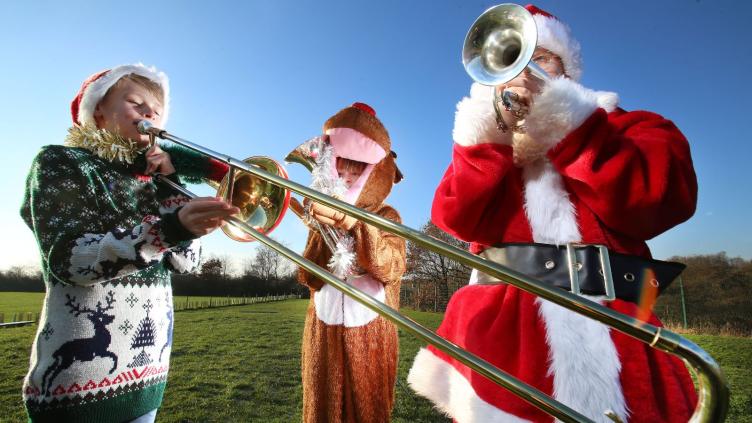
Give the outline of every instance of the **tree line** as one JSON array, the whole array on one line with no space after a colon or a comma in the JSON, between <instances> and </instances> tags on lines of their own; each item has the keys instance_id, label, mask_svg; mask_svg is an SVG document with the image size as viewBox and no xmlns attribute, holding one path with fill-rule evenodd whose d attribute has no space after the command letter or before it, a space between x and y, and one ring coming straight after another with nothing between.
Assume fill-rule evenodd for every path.
<instances>
[{"instance_id":1,"label":"tree line","mask_svg":"<svg viewBox=\"0 0 752 423\"><path fill-rule=\"evenodd\" d=\"M674 326L696 328L704 332L752 333L752 260L732 258L722 252L716 254L673 257L669 260L685 263L687 267L679 279L666 289L653 308L661 320ZM244 262L241 272L228 272L228 261L220 257L209 258L202 263L198 272L186 275L173 275L173 291L175 296L230 296L234 297L297 294L307 298L310 291L296 281L297 268L285 258L265 246L259 246L256 255ZM401 306L420 310L443 312L453 293L467 284L471 269L457 262L408 242L407 249L407 271L403 277L401 293ZM33 292L45 292L40 274L16 267L0 272L0 291ZM468 249L468 244L454 238L428 221L421 229L423 233L463 249Z\"/></svg>"},{"instance_id":2,"label":"tree line","mask_svg":"<svg viewBox=\"0 0 752 423\"><path fill-rule=\"evenodd\" d=\"M210 257L202 262L197 272L189 274L172 274L173 296L213 296L248 297L295 294L308 298L309 290L297 282L297 268L286 259L267 247L259 246L255 256L244 261L240 272L230 272L228 258L218 257ZM32 270L19 267L13 267L0 273L0 292L45 292L45 287L39 270Z\"/></svg>"}]
</instances>

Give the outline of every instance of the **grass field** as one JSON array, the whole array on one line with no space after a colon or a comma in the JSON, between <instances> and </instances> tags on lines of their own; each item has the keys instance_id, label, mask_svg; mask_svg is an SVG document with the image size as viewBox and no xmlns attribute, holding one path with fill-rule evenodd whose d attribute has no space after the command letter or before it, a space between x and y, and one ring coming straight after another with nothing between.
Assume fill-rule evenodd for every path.
<instances>
[{"instance_id":1,"label":"grass field","mask_svg":"<svg viewBox=\"0 0 752 423\"><path fill-rule=\"evenodd\" d=\"M30 312L35 314L40 312L45 294L41 293L13 292L0 292L0 315L3 315L5 322L11 322L15 313L25 313ZM175 296L174 301L176 310L186 309L185 304L198 304L210 301L224 301L229 297L187 296Z\"/></svg>"},{"instance_id":2,"label":"grass field","mask_svg":"<svg viewBox=\"0 0 752 423\"><path fill-rule=\"evenodd\" d=\"M182 312L176 314L174 344L169 383L157 421L182 423L216 421L292 422L299 421L302 396L300 384L300 343L307 299L281 302ZM752 383L749 370L752 366L752 339L713 336L691 335L692 339L717 359L728 376L732 392L732 408L728 422L752 422ZM0 330L0 384L0 422L25 422L25 415L20 396L20 387L28 365L29 350L36 328L29 326ZM432 409L428 402L413 395L405 381L406 374L420 343L411 336L401 333L399 373L393 422L449 422ZM405 311L410 317L434 329L442 319L440 314Z\"/></svg>"},{"instance_id":3,"label":"grass field","mask_svg":"<svg viewBox=\"0 0 752 423\"><path fill-rule=\"evenodd\" d=\"M37 313L41 311L42 304L45 293L25 292L0 292L0 314L4 314L7 322L14 313L27 312Z\"/></svg>"}]
</instances>

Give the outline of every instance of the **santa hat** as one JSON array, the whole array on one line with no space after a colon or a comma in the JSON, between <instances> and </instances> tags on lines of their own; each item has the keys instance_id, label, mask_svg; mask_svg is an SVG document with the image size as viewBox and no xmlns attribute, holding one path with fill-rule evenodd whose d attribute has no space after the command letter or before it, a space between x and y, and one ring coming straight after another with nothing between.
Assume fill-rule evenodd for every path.
<instances>
[{"instance_id":1,"label":"santa hat","mask_svg":"<svg viewBox=\"0 0 752 423\"><path fill-rule=\"evenodd\" d=\"M524 6L532 15L537 27L537 46L547 49L561 58L564 66L565 74L572 80L578 81L582 74L582 65L580 44L574 39L568 26L551 14L531 4Z\"/></svg>"},{"instance_id":2,"label":"santa hat","mask_svg":"<svg viewBox=\"0 0 752 423\"><path fill-rule=\"evenodd\" d=\"M71 103L71 111L74 124L96 126L94 112L98 104L104 97L110 88L122 78L128 75L133 74L144 77L159 85L162 89L164 96L162 100L162 125L166 124L169 111L169 82L166 74L153 67L148 67L140 63L130 65L122 65L92 75L83 83L80 90Z\"/></svg>"}]
</instances>

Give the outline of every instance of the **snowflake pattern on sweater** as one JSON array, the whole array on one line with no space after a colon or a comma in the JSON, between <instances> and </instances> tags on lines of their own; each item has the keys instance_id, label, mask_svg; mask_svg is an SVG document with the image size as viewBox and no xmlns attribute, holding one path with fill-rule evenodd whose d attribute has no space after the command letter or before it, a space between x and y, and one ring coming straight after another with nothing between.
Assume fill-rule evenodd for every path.
<instances>
[{"instance_id":1,"label":"snowflake pattern on sweater","mask_svg":"<svg viewBox=\"0 0 752 423\"><path fill-rule=\"evenodd\" d=\"M27 188L20 214L36 235L42 260L42 273L47 289L37 334L32 349L30 368L24 382L23 393L31 421L78 421L117 422L134 418L159 407L166 382L172 337L172 302L170 271L185 273L197 268L200 252L199 242L178 223L176 212L188 199L152 182L150 178L136 175L135 170L143 167L107 161L82 148L46 145L34 160L27 181Z\"/></svg>"}]
</instances>

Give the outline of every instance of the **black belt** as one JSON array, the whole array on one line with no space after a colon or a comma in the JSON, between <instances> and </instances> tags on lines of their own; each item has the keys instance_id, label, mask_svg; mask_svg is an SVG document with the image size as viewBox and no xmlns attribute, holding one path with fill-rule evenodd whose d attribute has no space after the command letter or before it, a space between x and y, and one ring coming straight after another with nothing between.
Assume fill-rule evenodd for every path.
<instances>
[{"instance_id":1,"label":"black belt","mask_svg":"<svg viewBox=\"0 0 752 423\"><path fill-rule=\"evenodd\" d=\"M535 243L532 244L505 244L489 248L480 253L481 256L511 269L559 288L575 292L577 285L582 294L597 296L607 295L607 280L604 276L604 269L611 272L615 297L638 304L645 285L655 288L659 295L687 267L682 263L662 261L612 252L601 246L589 244L571 244L560 246ZM478 272L478 284L492 284L501 282L497 278Z\"/></svg>"}]
</instances>

